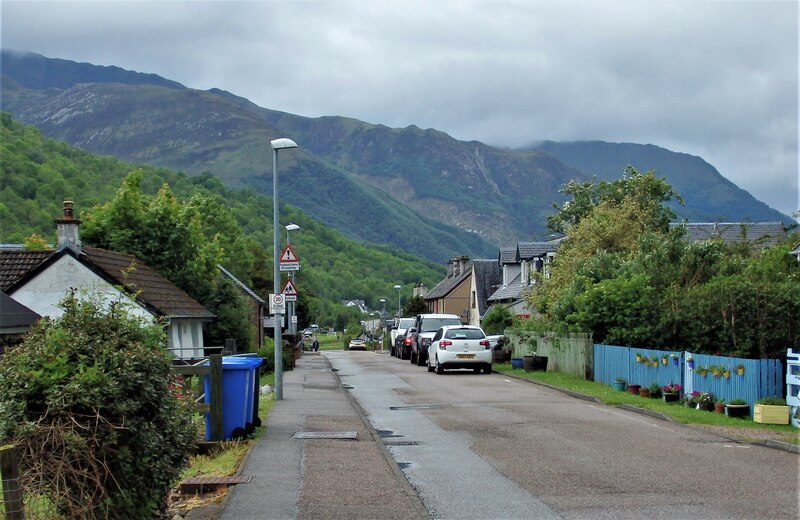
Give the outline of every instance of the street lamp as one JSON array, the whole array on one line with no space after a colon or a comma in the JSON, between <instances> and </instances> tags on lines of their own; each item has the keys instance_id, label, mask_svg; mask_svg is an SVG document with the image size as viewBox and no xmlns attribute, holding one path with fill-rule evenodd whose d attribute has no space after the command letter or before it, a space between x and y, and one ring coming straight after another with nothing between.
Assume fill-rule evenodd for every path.
<instances>
[{"instance_id":1,"label":"street lamp","mask_svg":"<svg viewBox=\"0 0 800 520\"><path fill-rule=\"evenodd\" d=\"M384 327L385 325L386 320L385 315L386 312L385 305L386 300L382 298L382 299L378 300L382 303L382 310L380 314L381 316L381 326Z\"/></svg>"},{"instance_id":2,"label":"street lamp","mask_svg":"<svg viewBox=\"0 0 800 520\"><path fill-rule=\"evenodd\" d=\"M279 251L279 241L278 216L279 212L277 163L278 151L284 149L297 148L297 144L289 138L281 138L269 141L273 152L273 273L274 277L273 284L274 295L280 294ZM283 390L282 379L283 373L282 360L281 313L276 311L273 317L274 321L274 342L275 386L274 399L283 400Z\"/></svg>"},{"instance_id":3,"label":"street lamp","mask_svg":"<svg viewBox=\"0 0 800 520\"><path fill-rule=\"evenodd\" d=\"M401 303L401 285L394 285L394 290L395 288L398 292L398 320L401 316L402 318Z\"/></svg>"},{"instance_id":4,"label":"street lamp","mask_svg":"<svg viewBox=\"0 0 800 520\"><path fill-rule=\"evenodd\" d=\"M296 307L296 302L292 301L293 302L287 302L288 306L288 313L289 317L288 322L288 327L290 335L294 336L297 332L296 325L293 320L295 315ZM290 243L290 231L300 230L300 226L293 223L291 223L285 226L286 232L286 241L287 247ZM288 271L288 279L294 281L294 277L292 271Z\"/></svg>"}]
</instances>

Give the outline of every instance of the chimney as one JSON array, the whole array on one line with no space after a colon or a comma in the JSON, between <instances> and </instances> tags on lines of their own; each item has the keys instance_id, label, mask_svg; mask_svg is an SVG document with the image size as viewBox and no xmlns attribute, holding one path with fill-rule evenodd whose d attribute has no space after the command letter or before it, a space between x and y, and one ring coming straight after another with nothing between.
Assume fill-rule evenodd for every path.
<instances>
[{"instance_id":1,"label":"chimney","mask_svg":"<svg viewBox=\"0 0 800 520\"><path fill-rule=\"evenodd\" d=\"M451 260L452 265L452 269L450 271L453 277L456 277L460 275L460 267L461 269L460 257L454 257L452 261Z\"/></svg>"},{"instance_id":2,"label":"chimney","mask_svg":"<svg viewBox=\"0 0 800 520\"><path fill-rule=\"evenodd\" d=\"M470 258L466 255L460 257L460 261L461 265L460 269L460 273L466 273L470 265L469 259Z\"/></svg>"},{"instance_id":3,"label":"chimney","mask_svg":"<svg viewBox=\"0 0 800 520\"><path fill-rule=\"evenodd\" d=\"M74 217L73 201L68 200L63 202L63 218L54 220L57 225L57 249L68 247L77 253L81 253L81 245L79 231L80 220Z\"/></svg>"},{"instance_id":4,"label":"chimney","mask_svg":"<svg viewBox=\"0 0 800 520\"><path fill-rule=\"evenodd\" d=\"M454 264L453 260L449 260L447 266L447 277L449 278L453 276L454 276L453 271Z\"/></svg>"}]
</instances>

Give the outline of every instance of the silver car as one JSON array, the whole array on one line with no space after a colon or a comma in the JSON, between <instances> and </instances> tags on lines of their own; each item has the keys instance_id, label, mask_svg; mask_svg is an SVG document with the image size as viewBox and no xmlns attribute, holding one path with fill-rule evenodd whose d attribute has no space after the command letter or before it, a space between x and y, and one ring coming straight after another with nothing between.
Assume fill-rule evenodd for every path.
<instances>
[{"instance_id":1,"label":"silver car","mask_svg":"<svg viewBox=\"0 0 800 520\"><path fill-rule=\"evenodd\" d=\"M466 325L444 326L437 330L428 348L427 365L429 373L435 370L437 374L442 374L445 369L472 369L477 373L482 370L487 374L492 373L492 359L491 344L481 327Z\"/></svg>"}]
</instances>

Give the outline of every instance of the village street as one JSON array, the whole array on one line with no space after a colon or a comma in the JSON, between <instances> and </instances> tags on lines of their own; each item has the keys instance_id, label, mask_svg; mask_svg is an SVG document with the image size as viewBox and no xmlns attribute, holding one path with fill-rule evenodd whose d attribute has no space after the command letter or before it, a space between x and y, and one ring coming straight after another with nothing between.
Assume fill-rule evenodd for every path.
<instances>
[{"instance_id":1,"label":"village street","mask_svg":"<svg viewBox=\"0 0 800 520\"><path fill-rule=\"evenodd\" d=\"M433 518L796 518L798 514L798 455L737 442L686 426L579 399L546 387L494 374L475 374L470 371L454 371L439 375L388 355L369 352L324 352L345 387L359 404Z\"/></svg>"}]
</instances>

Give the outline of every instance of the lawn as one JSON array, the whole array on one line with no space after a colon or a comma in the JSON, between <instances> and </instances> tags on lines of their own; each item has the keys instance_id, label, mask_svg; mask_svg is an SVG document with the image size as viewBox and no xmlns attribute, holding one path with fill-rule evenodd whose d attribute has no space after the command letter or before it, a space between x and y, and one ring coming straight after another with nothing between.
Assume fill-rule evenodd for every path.
<instances>
[{"instance_id":1,"label":"lawn","mask_svg":"<svg viewBox=\"0 0 800 520\"><path fill-rule=\"evenodd\" d=\"M740 429L742 436L747 437L748 431L761 430L777 433L786 442L800 444L800 440L797 429L790 425L775 425L755 423L750 419L731 418L726 415L689 408L680 403L666 403L662 399L644 398L622 391L617 391L605 384L586 380L578 377L554 372L527 372L522 369L515 369L506 363L492 365L494 371L595 397L606 405L626 405L661 413L680 423L704 426L716 426Z\"/></svg>"}]
</instances>

